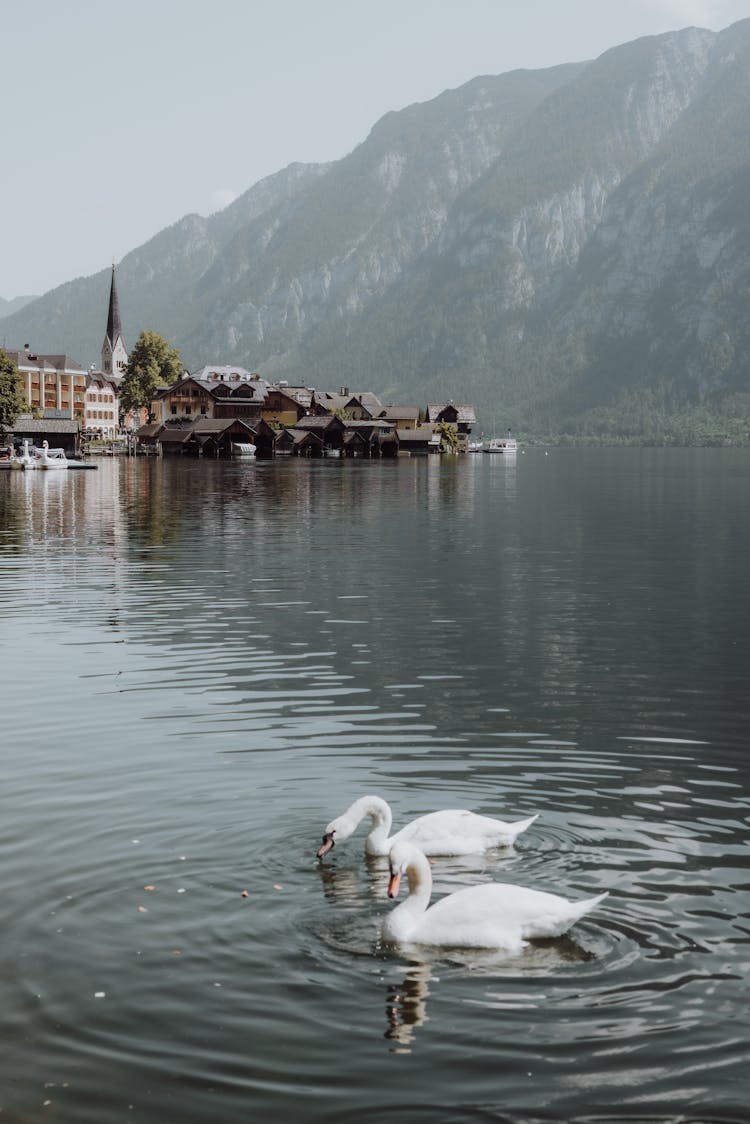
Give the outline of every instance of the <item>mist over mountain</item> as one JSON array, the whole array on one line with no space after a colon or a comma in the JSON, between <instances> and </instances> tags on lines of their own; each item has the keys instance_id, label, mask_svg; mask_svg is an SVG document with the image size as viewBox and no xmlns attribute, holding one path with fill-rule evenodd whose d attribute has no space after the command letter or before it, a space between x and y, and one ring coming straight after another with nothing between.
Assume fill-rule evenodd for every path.
<instances>
[{"instance_id":1,"label":"mist over mountain","mask_svg":"<svg viewBox=\"0 0 750 1124\"><path fill-rule=\"evenodd\" d=\"M747 440L750 418L750 19L717 33L692 28L625 44L590 62L477 78L432 100L385 115L353 153L329 165L293 165L260 182L216 216L187 216L125 257L116 269L126 344L151 327L178 346L189 369L208 363L237 363L271 378L374 390L382 399L420 404L448 397L474 402L484 425L579 439ZM0 335L8 344L71 354L84 363L97 362L104 332L110 267L98 275L70 281L3 319Z\"/></svg>"}]
</instances>

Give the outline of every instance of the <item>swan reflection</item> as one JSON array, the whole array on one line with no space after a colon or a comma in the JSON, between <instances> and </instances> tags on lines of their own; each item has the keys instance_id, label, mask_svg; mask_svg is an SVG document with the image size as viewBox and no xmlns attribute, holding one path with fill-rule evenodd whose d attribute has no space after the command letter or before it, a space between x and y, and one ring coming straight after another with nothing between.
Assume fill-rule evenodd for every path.
<instances>
[{"instance_id":1,"label":"swan reflection","mask_svg":"<svg viewBox=\"0 0 750 1124\"><path fill-rule=\"evenodd\" d=\"M367 876L363 879L359 867L349 867L332 862L316 864L316 869L320 878L325 899L340 905L358 905L365 899L376 902L381 906L387 899L387 890L389 874L388 865L382 858L365 856L364 861Z\"/></svg>"},{"instance_id":2,"label":"swan reflection","mask_svg":"<svg viewBox=\"0 0 750 1124\"><path fill-rule=\"evenodd\" d=\"M415 1030L429 1019L426 1013L426 1002L430 992L428 984L433 975L429 964L415 964L410 967L400 984L387 984L386 1003L386 1016L388 1027L384 1036L394 1043L393 1050L397 1052L410 1052L410 1046L415 1036Z\"/></svg>"}]
</instances>

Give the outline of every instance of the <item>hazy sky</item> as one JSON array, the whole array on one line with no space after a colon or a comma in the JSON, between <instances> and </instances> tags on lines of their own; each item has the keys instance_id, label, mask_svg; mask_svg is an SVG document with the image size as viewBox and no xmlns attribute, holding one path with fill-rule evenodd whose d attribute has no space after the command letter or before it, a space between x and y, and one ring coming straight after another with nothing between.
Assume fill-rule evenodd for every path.
<instances>
[{"instance_id":1,"label":"hazy sky","mask_svg":"<svg viewBox=\"0 0 750 1124\"><path fill-rule=\"evenodd\" d=\"M70 279L102 270L187 213L211 214L263 177L295 161L331 161L350 153L385 112L431 98L478 75L593 58L611 46L642 36L693 25L718 30L750 15L749 0L125 0L0 0L3 94L0 110L2 137L0 297L42 293Z\"/></svg>"}]
</instances>

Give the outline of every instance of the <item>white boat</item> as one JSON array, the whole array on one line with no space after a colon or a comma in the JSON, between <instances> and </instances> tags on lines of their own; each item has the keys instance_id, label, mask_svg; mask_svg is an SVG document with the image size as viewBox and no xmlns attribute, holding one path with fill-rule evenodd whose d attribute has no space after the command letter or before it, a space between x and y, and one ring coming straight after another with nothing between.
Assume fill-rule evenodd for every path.
<instances>
[{"instance_id":1,"label":"white boat","mask_svg":"<svg viewBox=\"0 0 750 1124\"><path fill-rule=\"evenodd\" d=\"M231 452L232 456L245 457L254 457L256 454L256 445L251 443L233 442L231 444Z\"/></svg>"},{"instance_id":2,"label":"white boat","mask_svg":"<svg viewBox=\"0 0 750 1124\"><path fill-rule=\"evenodd\" d=\"M36 468L43 470L67 470L69 466L64 450L61 448L50 448L47 441L43 441L41 449L35 451L36 457Z\"/></svg>"},{"instance_id":3,"label":"white boat","mask_svg":"<svg viewBox=\"0 0 750 1124\"><path fill-rule=\"evenodd\" d=\"M52 470L56 471L70 469L95 469L97 465L78 460L68 459L63 448L50 448L47 441L43 441L41 449L31 445L28 439L24 439L22 449L19 453L10 455L7 460L0 460L0 467L21 470Z\"/></svg>"},{"instance_id":4,"label":"white boat","mask_svg":"<svg viewBox=\"0 0 750 1124\"><path fill-rule=\"evenodd\" d=\"M28 439L24 439L22 450L10 459L10 468L18 470L28 470L37 468L37 450L31 446Z\"/></svg>"},{"instance_id":5,"label":"white boat","mask_svg":"<svg viewBox=\"0 0 750 1124\"><path fill-rule=\"evenodd\" d=\"M480 452L483 451L484 445L483 440L475 440L473 441L469 441L467 447L467 451L470 453Z\"/></svg>"},{"instance_id":6,"label":"white boat","mask_svg":"<svg viewBox=\"0 0 750 1124\"><path fill-rule=\"evenodd\" d=\"M492 437L483 451L491 454L512 455L516 455L518 447L516 439L512 438L509 429L507 437L503 438Z\"/></svg>"}]
</instances>

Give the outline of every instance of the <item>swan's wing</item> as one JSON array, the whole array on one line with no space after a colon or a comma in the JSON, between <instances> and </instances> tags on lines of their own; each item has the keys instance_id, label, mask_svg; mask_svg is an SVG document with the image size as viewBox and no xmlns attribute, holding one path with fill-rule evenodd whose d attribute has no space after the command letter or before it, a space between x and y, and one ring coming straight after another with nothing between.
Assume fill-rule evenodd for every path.
<instances>
[{"instance_id":1,"label":"swan's wing","mask_svg":"<svg viewBox=\"0 0 750 1124\"><path fill-rule=\"evenodd\" d=\"M464 809L446 809L417 817L390 839L391 846L397 839L416 843L427 855L456 855L480 852L490 847L511 844L518 834L529 826L536 817L514 823L480 815Z\"/></svg>"},{"instance_id":2,"label":"swan's wing","mask_svg":"<svg viewBox=\"0 0 750 1124\"><path fill-rule=\"evenodd\" d=\"M504 914L510 924L518 927L525 938L546 938L560 936L606 897L606 893L589 899L572 901L560 895L509 884L495 883L499 890Z\"/></svg>"},{"instance_id":3,"label":"swan's wing","mask_svg":"<svg viewBox=\"0 0 750 1124\"><path fill-rule=\"evenodd\" d=\"M515 951L520 950L529 938L554 937L566 932L577 920L599 903L606 894L580 902L572 902L560 896L510 884L489 883L463 889L440 900L427 910L410 939L425 943L466 947L500 948Z\"/></svg>"},{"instance_id":4,"label":"swan's wing","mask_svg":"<svg viewBox=\"0 0 750 1124\"><path fill-rule=\"evenodd\" d=\"M497 891L497 883L465 888L441 899L427 910L411 934L412 941L439 946L452 947L496 948L514 952L520 951L525 943L520 927L504 914L502 897Z\"/></svg>"}]
</instances>

